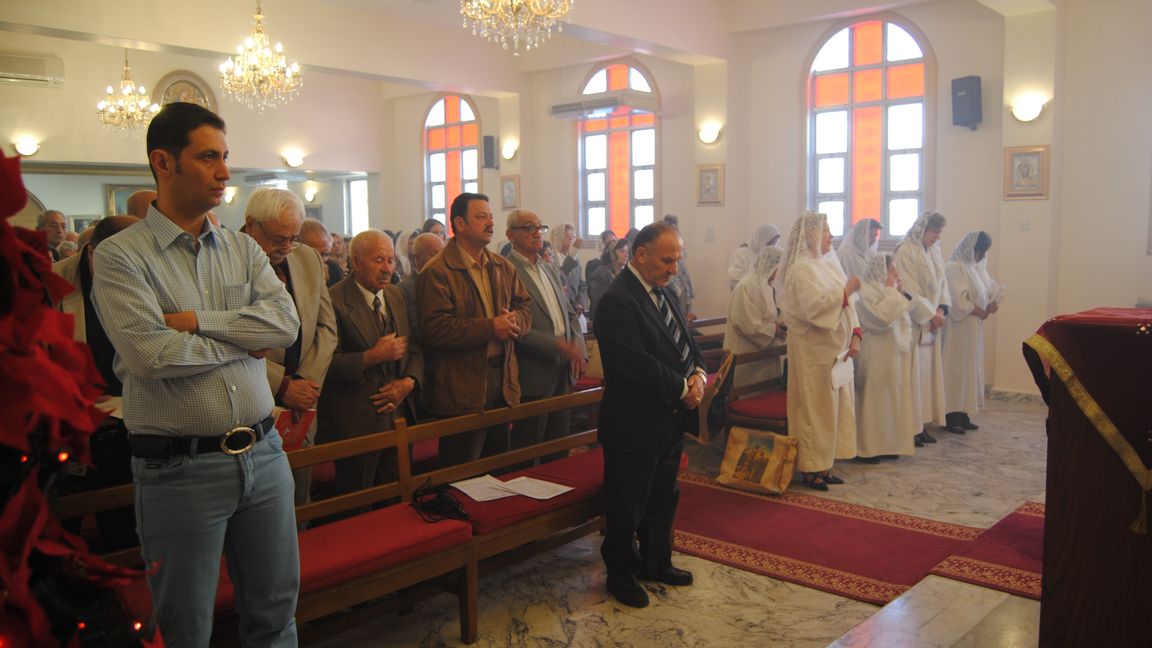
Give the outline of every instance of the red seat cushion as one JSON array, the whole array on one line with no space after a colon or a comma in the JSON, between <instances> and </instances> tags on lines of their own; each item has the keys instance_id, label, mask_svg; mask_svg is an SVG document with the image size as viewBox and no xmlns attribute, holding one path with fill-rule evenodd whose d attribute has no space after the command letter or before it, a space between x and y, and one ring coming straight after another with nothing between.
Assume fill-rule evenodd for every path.
<instances>
[{"instance_id":1,"label":"red seat cushion","mask_svg":"<svg viewBox=\"0 0 1152 648\"><path fill-rule=\"evenodd\" d=\"M326 462L314 465L311 477L313 483L323 482L326 483L335 482L335 462Z\"/></svg>"},{"instance_id":2,"label":"red seat cushion","mask_svg":"<svg viewBox=\"0 0 1152 648\"><path fill-rule=\"evenodd\" d=\"M582 391L597 388L602 385L602 378L584 375L573 386L573 391Z\"/></svg>"},{"instance_id":3,"label":"red seat cushion","mask_svg":"<svg viewBox=\"0 0 1152 648\"><path fill-rule=\"evenodd\" d=\"M502 476L501 480L506 481L523 475L571 487L572 490L548 500L538 500L520 495L479 503L456 490L456 494L468 515L475 533L482 535L550 510L556 509L599 495L602 489L603 477L603 452L598 448L593 450Z\"/></svg>"},{"instance_id":4,"label":"red seat cushion","mask_svg":"<svg viewBox=\"0 0 1152 648\"><path fill-rule=\"evenodd\" d=\"M439 439L428 439L413 444L411 461L413 465L434 461L438 458L438 451Z\"/></svg>"},{"instance_id":5,"label":"red seat cushion","mask_svg":"<svg viewBox=\"0 0 1152 648\"><path fill-rule=\"evenodd\" d=\"M754 418L787 419L787 404L786 391L771 391L729 402L727 409L730 414Z\"/></svg>"}]
</instances>

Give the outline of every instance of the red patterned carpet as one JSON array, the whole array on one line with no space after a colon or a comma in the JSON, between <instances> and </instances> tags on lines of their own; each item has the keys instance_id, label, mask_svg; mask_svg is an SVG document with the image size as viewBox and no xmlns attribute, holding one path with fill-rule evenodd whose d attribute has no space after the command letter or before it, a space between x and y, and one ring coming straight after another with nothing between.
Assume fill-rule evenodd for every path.
<instances>
[{"instance_id":1,"label":"red patterned carpet","mask_svg":"<svg viewBox=\"0 0 1152 648\"><path fill-rule=\"evenodd\" d=\"M930 571L934 574L1039 600L1041 595L1042 548L1045 506L1039 503L1026 502L985 532L972 544L957 554L949 557Z\"/></svg>"},{"instance_id":2,"label":"red patterned carpet","mask_svg":"<svg viewBox=\"0 0 1152 648\"><path fill-rule=\"evenodd\" d=\"M777 497L741 492L717 484L712 477L687 472L681 476L681 496L676 518L675 549L684 553L864 602L886 604L926 576L932 568L949 556L960 553L982 533L982 529L945 523L791 492Z\"/></svg>"}]
</instances>

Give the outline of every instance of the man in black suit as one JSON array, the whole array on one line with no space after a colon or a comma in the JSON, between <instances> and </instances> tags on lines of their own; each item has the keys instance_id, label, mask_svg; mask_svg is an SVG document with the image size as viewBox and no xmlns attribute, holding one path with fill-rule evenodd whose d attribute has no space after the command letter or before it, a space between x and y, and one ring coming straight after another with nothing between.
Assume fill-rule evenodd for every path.
<instances>
[{"instance_id":1,"label":"man in black suit","mask_svg":"<svg viewBox=\"0 0 1152 648\"><path fill-rule=\"evenodd\" d=\"M606 533L600 550L607 569L607 589L619 602L635 607L646 607L649 597L636 578L674 585L691 585L692 573L671 566L672 527L679 495L677 478L684 433L692 430L706 381L703 356L689 333L674 294L662 290L676 273L683 245L675 229L662 222L645 227L635 240L632 260L605 292L594 315L604 374L604 393L600 411L599 436L604 452L604 487L606 502Z\"/></svg>"}]
</instances>

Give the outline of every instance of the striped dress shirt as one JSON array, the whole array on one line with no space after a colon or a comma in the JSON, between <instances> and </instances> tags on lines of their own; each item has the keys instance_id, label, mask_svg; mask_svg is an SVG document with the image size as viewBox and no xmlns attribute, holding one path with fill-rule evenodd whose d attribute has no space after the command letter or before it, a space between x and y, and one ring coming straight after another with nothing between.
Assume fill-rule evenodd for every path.
<instances>
[{"instance_id":1,"label":"striped dress shirt","mask_svg":"<svg viewBox=\"0 0 1152 648\"><path fill-rule=\"evenodd\" d=\"M123 382L123 410L125 426L132 433L184 436L218 436L239 425L252 425L271 414L274 402L265 374L264 360L249 356L248 351L291 346L297 334L300 322L293 302L259 246L247 235L213 226L208 221L198 238L184 231L152 206L146 219L102 242L96 250L92 301L116 352L114 369ZM192 334L175 331L165 325L164 314L195 310L200 332Z\"/></svg>"}]
</instances>

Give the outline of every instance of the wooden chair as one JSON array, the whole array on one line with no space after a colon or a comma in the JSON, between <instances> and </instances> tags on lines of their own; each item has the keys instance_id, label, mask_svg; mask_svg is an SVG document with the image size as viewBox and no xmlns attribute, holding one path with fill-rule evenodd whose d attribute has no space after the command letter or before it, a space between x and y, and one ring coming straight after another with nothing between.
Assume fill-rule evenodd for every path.
<instances>
[{"instance_id":1,"label":"wooden chair","mask_svg":"<svg viewBox=\"0 0 1152 648\"><path fill-rule=\"evenodd\" d=\"M787 397L783 378L773 378L748 385L731 388L725 410L726 414L725 427L736 425L769 430L787 435ZM733 364L734 369L747 363L785 357L786 347L772 347L754 352L735 356Z\"/></svg>"},{"instance_id":2,"label":"wooden chair","mask_svg":"<svg viewBox=\"0 0 1152 648\"><path fill-rule=\"evenodd\" d=\"M711 442L714 430L722 431L724 426L710 425L709 415L714 403L723 411L724 403L724 397L731 384L734 362L734 355L729 351L725 351L719 368L705 388L703 397L698 408L699 422L697 436L687 435L692 439L703 445L707 445ZM716 403L716 398L720 398L720 402Z\"/></svg>"}]
</instances>

